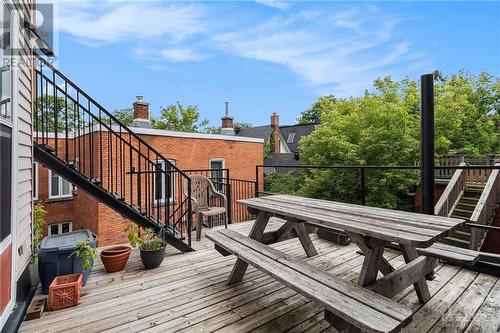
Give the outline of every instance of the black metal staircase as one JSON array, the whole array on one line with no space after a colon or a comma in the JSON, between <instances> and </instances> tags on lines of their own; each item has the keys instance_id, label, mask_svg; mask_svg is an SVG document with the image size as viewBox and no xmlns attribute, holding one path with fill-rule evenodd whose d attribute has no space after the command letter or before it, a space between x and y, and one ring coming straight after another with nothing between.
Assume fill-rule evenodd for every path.
<instances>
[{"instance_id":1,"label":"black metal staircase","mask_svg":"<svg viewBox=\"0 0 500 333\"><path fill-rule=\"evenodd\" d=\"M42 58L38 58L36 69L36 97L34 108L34 153L35 159L67 180L140 226L146 228L151 228L160 233L168 243L183 252L192 251L191 242L192 209L190 200L191 184L190 178L145 141L117 119L70 80ZM183 185L187 181L187 194Z\"/></svg>"}]
</instances>

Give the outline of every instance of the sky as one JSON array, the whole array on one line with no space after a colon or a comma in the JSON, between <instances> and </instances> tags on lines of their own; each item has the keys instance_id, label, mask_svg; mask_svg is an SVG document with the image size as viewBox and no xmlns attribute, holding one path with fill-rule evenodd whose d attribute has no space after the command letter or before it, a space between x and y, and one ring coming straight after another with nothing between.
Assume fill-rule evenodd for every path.
<instances>
[{"instance_id":1,"label":"sky","mask_svg":"<svg viewBox=\"0 0 500 333\"><path fill-rule=\"evenodd\" d=\"M464 69L475 74L485 70L500 78L500 2L433 2L414 1L353 2L341 1L308 2L269 0L224 2L114 1L60 1L57 6L56 35L56 67L108 110L131 107L136 95L142 95L150 105L151 114L158 116L161 108L179 101L185 105L197 105L202 118L208 119L212 125L220 125L220 118L224 112L224 101L229 101L230 114L238 121L250 123L255 126L268 124L272 112L278 112L282 124L294 124L300 113L312 105L320 96L333 94L338 97L361 96L366 89L371 90L373 79L389 75L398 80L407 76L417 80L421 74L441 70L446 76Z\"/></svg>"}]
</instances>

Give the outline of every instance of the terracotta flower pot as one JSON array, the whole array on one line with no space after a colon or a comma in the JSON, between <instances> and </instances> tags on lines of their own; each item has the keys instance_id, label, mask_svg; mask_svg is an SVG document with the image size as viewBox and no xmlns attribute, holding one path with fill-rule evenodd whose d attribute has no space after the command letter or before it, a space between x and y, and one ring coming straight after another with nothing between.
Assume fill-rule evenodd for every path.
<instances>
[{"instance_id":1,"label":"terracotta flower pot","mask_svg":"<svg viewBox=\"0 0 500 333\"><path fill-rule=\"evenodd\" d=\"M68 275L58 276L53 280L49 287L48 308L50 310L56 310L74 306L78 304L80 297L82 285L83 273L73 274Z\"/></svg>"},{"instance_id":2,"label":"terracotta flower pot","mask_svg":"<svg viewBox=\"0 0 500 333\"><path fill-rule=\"evenodd\" d=\"M131 252L131 248L127 246L118 246L116 247L110 248L102 251L100 254L101 259L106 270L108 273L117 272L123 270L127 262Z\"/></svg>"}]
</instances>

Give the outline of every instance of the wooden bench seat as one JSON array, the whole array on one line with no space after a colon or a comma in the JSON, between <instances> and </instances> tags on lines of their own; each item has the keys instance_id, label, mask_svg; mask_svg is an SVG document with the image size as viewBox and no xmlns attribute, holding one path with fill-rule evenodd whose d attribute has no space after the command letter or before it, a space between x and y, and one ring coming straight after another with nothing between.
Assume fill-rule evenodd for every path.
<instances>
[{"instance_id":1,"label":"wooden bench seat","mask_svg":"<svg viewBox=\"0 0 500 333\"><path fill-rule=\"evenodd\" d=\"M310 299L317 302L326 308L325 319L329 320L332 318L341 319L364 331L371 332L394 332L398 331L412 321L412 313L411 309L380 295L350 282L341 280L330 274L274 249L270 247L231 230L223 230L207 233L206 237L215 243L216 249L224 255L232 254L247 263L264 272L283 284Z\"/></svg>"},{"instance_id":2,"label":"wooden bench seat","mask_svg":"<svg viewBox=\"0 0 500 333\"><path fill-rule=\"evenodd\" d=\"M439 243L436 243L431 246L427 248L418 248L417 251L419 255L437 258L444 260L448 262L454 263L462 265L474 265L479 258L480 254L479 252Z\"/></svg>"}]
</instances>

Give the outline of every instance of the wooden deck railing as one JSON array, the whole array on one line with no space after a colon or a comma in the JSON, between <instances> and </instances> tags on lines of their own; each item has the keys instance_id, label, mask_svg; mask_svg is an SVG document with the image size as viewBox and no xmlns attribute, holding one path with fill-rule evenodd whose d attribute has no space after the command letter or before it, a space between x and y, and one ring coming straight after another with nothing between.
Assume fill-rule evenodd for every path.
<instances>
[{"instance_id":1,"label":"wooden deck railing","mask_svg":"<svg viewBox=\"0 0 500 333\"><path fill-rule=\"evenodd\" d=\"M446 217L449 216L460 199L464 192L465 184L465 176L466 174L464 169L456 169L450 181L442 194L440 198L435 206L435 215L444 216ZM458 165L462 166L466 166L464 162L463 162Z\"/></svg>"},{"instance_id":2,"label":"wooden deck railing","mask_svg":"<svg viewBox=\"0 0 500 333\"><path fill-rule=\"evenodd\" d=\"M470 219L470 222L483 225L489 225L492 221L495 211L500 200L500 170L496 169L497 170L490 170L491 172L481 196L476 206ZM486 232L484 229L472 228L471 230L470 249L476 250L480 248ZM496 167L500 165L500 163L495 163Z\"/></svg>"}]
</instances>

